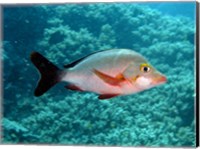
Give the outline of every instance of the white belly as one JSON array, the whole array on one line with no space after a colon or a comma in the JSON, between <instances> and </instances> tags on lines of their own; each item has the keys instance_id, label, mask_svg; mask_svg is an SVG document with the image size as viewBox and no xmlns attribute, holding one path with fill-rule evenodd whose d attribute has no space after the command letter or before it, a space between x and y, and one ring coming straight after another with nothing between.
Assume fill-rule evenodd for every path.
<instances>
[{"instance_id":1,"label":"white belly","mask_svg":"<svg viewBox=\"0 0 200 149\"><path fill-rule=\"evenodd\" d=\"M62 80L70 83L78 87L82 90L85 91L89 91L94 92L100 94L117 94L122 95L131 94L139 91L139 89L135 86L129 82L126 81L124 82L119 86L117 86L111 85L105 82L93 73L90 73L92 72L85 74L81 73L68 72L66 76Z\"/></svg>"}]
</instances>

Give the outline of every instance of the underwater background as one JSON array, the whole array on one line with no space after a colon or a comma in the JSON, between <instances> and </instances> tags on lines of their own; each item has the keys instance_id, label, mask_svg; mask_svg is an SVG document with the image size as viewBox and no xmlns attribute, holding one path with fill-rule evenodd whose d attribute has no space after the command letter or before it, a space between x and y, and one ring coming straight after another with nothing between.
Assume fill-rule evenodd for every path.
<instances>
[{"instance_id":1,"label":"underwater background","mask_svg":"<svg viewBox=\"0 0 200 149\"><path fill-rule=\"evenodd\" d=\"M194 117L195 95L195 86L194 63L195 47L194 43L195 29L195 2L179 3L159 2L161 3L109 3L46 5L14 5L2 7L3 55L1 58L3 61L3 101L2 130L1 139L2 143L16 144L20 143L27 144L52 144L75 145L95 145L118 146L148 146L153 147L166 146L170 147L191 146L195 146L195 121ZM149 60L154 67L167 76L167 83L151 89L132 95L118 97L108 100L98 100L97 95L93 93L69 91L64 88L64 83L58 84L40 97L34 97L34 92L39 76L35 68L29 59L31 51L38 51L54 63L61 68L66 64L93 52L112 48L125 48L132 49L140 53Z\"/></svg>"}]
</instances>

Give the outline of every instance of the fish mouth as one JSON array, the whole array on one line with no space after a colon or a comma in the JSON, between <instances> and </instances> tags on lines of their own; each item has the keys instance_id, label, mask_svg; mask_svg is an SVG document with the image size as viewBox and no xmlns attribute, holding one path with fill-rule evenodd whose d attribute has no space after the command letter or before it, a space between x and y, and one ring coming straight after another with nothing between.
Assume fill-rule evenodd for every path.
<instances>
[{"instance_id":1,"label":"fish mouth","mask_svg":"<svg viewBox=\"0 0 200 149\"><path fill-rule=\"evenodd\" d=\"M155 82L159 83L163 83L167 82L167 78L164 76L160 76L156 78L155 81Z\"/></svg>"}]
</instances>

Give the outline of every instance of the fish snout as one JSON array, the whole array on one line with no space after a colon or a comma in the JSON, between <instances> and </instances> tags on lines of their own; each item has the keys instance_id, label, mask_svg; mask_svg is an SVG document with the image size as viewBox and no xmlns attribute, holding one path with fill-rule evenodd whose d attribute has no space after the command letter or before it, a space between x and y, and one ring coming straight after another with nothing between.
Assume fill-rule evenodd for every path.
<instances>
[{"instance_id":1,"label":"fish snout","mask_svg":"<svg viewBox=\"0 0 200 149\"><path fill-rule=\"evenodd\" d=\"M168 80L167 79L164 75L161 75L159 76L154 80L158 83L164 83Z\"/></svg>"},{"instance_id":2,"label":"fish snout","mask_svg":"<svg viewBox=\"0 0 200 149\"><path fill-rule=\"evenodd\" d=\"M154 72L154 77L152 79L152 83L153 85L157 85L165 83L167 80L166 76L162 74L159 72L155 73Z\"/></svg>"}]
</instances>

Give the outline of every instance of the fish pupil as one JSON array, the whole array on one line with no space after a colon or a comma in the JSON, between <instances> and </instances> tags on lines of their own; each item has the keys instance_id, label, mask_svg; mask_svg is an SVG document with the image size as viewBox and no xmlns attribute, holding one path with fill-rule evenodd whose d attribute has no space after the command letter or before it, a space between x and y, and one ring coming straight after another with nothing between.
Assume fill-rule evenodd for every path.
<instances>
[{"instance_id":1,"label":"fish pupil","mask_svg":"<svg viewBox=\"0 0 200 149\"><path fill-rule=\"evenodd\" d=\"M148 67L144 67L144 72L148 72Z\"/></svg>"}]
</instances>

